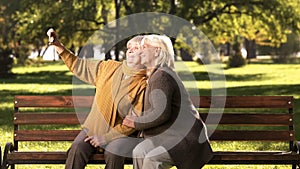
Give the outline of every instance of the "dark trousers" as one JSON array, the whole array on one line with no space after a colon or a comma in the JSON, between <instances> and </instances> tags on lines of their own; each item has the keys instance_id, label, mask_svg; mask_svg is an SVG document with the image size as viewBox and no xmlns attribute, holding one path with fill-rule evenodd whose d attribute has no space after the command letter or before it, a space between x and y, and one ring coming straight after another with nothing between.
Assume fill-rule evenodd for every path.
<instances>
[{"instance_id":1,"label":"dark trousers","mask_svg":"<svg viewBox=\"0 0 300 169\"><path fill-rule=\"evenodd\" d=\"M106 164L105 169L123 169L124 167L125 158L128 157L132 158L132 151L134 148L140 141L139 139L130 137L122 137L124 138L119 138L112 141L105 146L104 156ZM86 133L83 129L75 139L72 144L68 151L67 156L67 158L65 168L68 169L84 169L88 162L90 156L97 151L97 149L87 142L83 142L86 137Z\"/></svg>"}]
</instances>

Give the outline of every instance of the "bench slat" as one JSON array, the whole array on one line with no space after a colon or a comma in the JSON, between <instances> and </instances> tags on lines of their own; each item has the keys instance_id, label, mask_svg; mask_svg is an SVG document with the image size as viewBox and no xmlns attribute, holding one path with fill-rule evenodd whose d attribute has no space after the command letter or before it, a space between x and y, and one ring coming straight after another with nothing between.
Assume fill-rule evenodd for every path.
<instances>
[{"instance_id":1,"label":"bench slat","mask_svg":"<svg viewBox=\"0 0 300 169\"><path fill-rule=\"evenodd\" d=\"M62 152L13 152L8 154L7 158L7 162L10 164L33 164L31 163L38 164L64 164L67 157L67 152L60 151ZM102 154L93 154L91 158L89 163L104 163L104 155Z\"/></svg>"},{"instance_id":2,"label":"bench slat","mask_svg":"<svg viewBox=\"0 0 300 169\"><path fill-rule=\"evenodd\" d=\"M290 141L294 140L294 132L292 131L286 131L282 130L278 131L269 131L261 130L263 131L254 130L256 131L242 130L219 130L211 131L209 130L208 132L210 136L210 140L215 141ZM15 140L18 141L73 141L74 139L80 131L81 130L19 130L15 132Z\"/></svg>"},{"instance_id":3,"label":"bench slat","mask_svg":"<svg viewBox=\"0 0 300 169\"><path fill-rule=\"evenodd\" d=\"M293 102L293 96L241 96L243 97L237 96L212 96L214 97L206 96L191 96L192 101L196 107L207 108L213 107L217 108L219 107L223 108L226 100L225 108L293 108L294 103ZM77 100L76 101L75 107L90 107L94 96L15 96L15 107L66 107L73 108L74 106L73 100Z\"/></svg>"},{"instance_id":4,"label":"bench slat","mask_svg":"<svg viewBox=\"0 0 300 169\"><path fill-rule=\"evenodd\" d=\"M223 124L238 125L242 125L271 126L289 126L293 125L293 114L239 114L235 113L229 114L223 113L225 114L208 113L210 114L204 113L200 113L201 118L204 120L207 125L212 124ZM209 119L206 118L209 116Z\"/></svg>"},{"instance_id":5,"label":"bench slat","mask_svg":"<svg viewBox=\"0 0 300 169\"><path fill-rule=\"evenodd\" d=\"M74 106L79 107L91 107L92 102L94 97L92 96L15 96L15 107L59 107L70 108L74 108Z\"/></svg>"},{"instance_id":6,"label":"bench slat","mask_svg":"<svg viewBox=\"0 0 300 169\"><path fill-rule=\"evenodd\" d=\"M67 113L15 113L14 116L14 124L18 125L33 124L79 124L79 120L84 120L87 114L83 114Z\"/></svg>"},{"instance_id":7,"label":"bench slat","mask_svg":"<svg viewBox=\"0 0 300 169\"><path fill-rule=\"evenodd\" d=\"M15 141L73 141L80 131L81 130L17 130L19 131L15 131L15 137L14 135Z\"/></svg>"},{"instance_id":8,"label":"bench slat","mask_svg":"<svg viewBox=\"0 0 300 169\"><path fill-rule=\"evenodd\" d=\"M215 152L212 160L207 164L291 164L295 164L299 163L300 155L295 153L289 152L220 152ZM40 164L64 164L66 159L66 152L13 152L8 154L7 159L8 164L33 164L31 163ZM94 164L104 163L104 158L103 154L93 154L90 159L89 163ZM130 160L128 160L127 163L130 164Z\"/></svg>"},{"instance_id":9,"label":"bench slat","mask_svg":"<svg viewBox=\"0 0 300 169\"><path fill-rule=\"evenodd\" d=\"M299 154L292 152L269 152L271 151L265 152L232 152L226 151L228 152L223 152L219 151L221 152L214 152L214 156L212 160L208 163L211 164L299 164L300 154Z\"/></svg>"},{"instance_id":10,"label":"bench slat","mask_svg":"<svg viewBox=\"0 0 300 169\"><path fill-rule=\"evenodd\" d=\"M213 131L213 135L212 133L209 129L208 133L210 137L210 140L219 141L293 141L294 139L294 131L286 131L282 130L278 131L274 130L269 131L261 130L262 131L257 130L253 131L246 130L219 130Z\"/></svg>"},{"instance_id":11,"label":"bench slat","mask_svg":"<svg viewBox=\"0 0 300 169\"><path fill-rule=\"evenodd\" d=\"M230 114L217 114L209 113L211 114L204 113L200 113L200 115L207 125L214 124L248 125L273 126L289 126L293 125L293 114L236 114L238 113ZM83 121L87 114L63 113L14 113L14 124L24 125L25 124L79 124L79 119ZM209 119L206 118L209 116Z\"/></svg>"},{"instance_id":12,"label":"bench slat","mask_svg":"<svg viewBox=\"0 0 300 169\"><path fill-rule=\"evenodd\" d=\"M294 104L292 96L211 96L213 97L207 96L195 96L191 96L191 99L193 103L196 107L205 108L224 108L224 106L227 108L293 108Z\"/></svg>"}]
</instances>

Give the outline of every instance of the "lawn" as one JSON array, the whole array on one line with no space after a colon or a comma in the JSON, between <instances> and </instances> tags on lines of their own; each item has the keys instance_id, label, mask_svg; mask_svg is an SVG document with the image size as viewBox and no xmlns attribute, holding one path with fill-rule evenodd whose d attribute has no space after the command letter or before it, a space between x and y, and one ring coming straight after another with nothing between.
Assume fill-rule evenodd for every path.
<instances>
[{"instance_id":1,"label":"lawn","mask_svg":"<svg viewBox=\"0 0 300 169\"><path fill-rule=\"evenodd\" d=\"M193 62L187 62L183 63L176 63L177 70L188 90L191 91L196 86L200 95L211 95L212 91L226 91L228 95L291 95L295 97L296 131L296 136L300 141L300 77L298 73L300 70L300 65L296 64L271 64L258 62L254 62L241 68L236 68L228 69L222 64L222 69L215 72L211 69ZM73 77L64 64L60 62L50 62L31 66L23 67L13 67L14 77L6 79L0 79L0 141L0 145L3 151L6 142L12 141L13 125L13 95L72 95L72 81ZM220 150L227 148L229 146L236 148L241 144L219 144L213 143L213 148ZM277 166L226 166L228 168L277 168ZM37 168L63 168L62 164L53 166L37 166ZM56 145L56 149L65 149L70 145L67 143L64 145ZM225 168L225 166L206 166L205 168ZM248 143L241 146L255 148L255 145ZM43 149L44 145L40 145L32 143L36 148ZM34 166L20 166L19 168L34 168ZM99 166L91 166L88 168L99 168ZM278 168L288 168L283 165ZM132 168L130 166L126 166L126 169ZM213 83L210 79L216 79ZM28 147L24 147L26 150Z\"/></svg>"}]
</instances>

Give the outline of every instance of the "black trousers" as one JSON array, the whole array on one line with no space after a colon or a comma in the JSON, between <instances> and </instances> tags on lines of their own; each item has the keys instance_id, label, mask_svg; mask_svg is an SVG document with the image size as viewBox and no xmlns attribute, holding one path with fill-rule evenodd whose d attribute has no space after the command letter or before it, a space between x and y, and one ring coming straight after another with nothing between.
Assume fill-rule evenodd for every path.
<instances>
[{"instance_id":1,"label":"black trousers","mask_svg":"<svg viewBox=\"0 0 300 169\"><path fill-rule=\"evenodd\" d=\"M138 138L128 137L122 137L124 138L119 138L114 140L107 144L104 148L104 156L106 164L105 169L123 169L124 167L125 158L128 157L132 158L132 151L134 148L140 141ZM72 144L68 151L67 156L67 158L65 168L68 169L84 169L88 162L90 156L98 150L89 143L83 141L86 137L86 133L83 129L75 139Z\"/></svg>"}]
</instances>

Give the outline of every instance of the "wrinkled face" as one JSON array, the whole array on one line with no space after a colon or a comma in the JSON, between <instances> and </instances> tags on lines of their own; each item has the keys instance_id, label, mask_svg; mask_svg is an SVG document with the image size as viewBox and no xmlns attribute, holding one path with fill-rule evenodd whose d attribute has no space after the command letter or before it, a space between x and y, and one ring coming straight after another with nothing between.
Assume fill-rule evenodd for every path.
<instances>
[{"instance_id":1,"label":"wrinkled face","mask_svg":"<svg viewBox=\"0 0 300 169\"><path fill-rule=\"evenodd\" d=\"M158 50L159 48L151 46L151 45L145 43L144 45L143 43L142 49L141 60L141 64L145 65L147 68L151 68L156 66L155 63L156 58L157 58L159 50L158 52Z\"/></svg>"},{"instance_id":2,"label":"wrinkled face","mask_svg":"<svg viewBox=\"0 0 300 169\"><path fill-rule=\"evenodd\" d=\"M141 55L141 50L138 43L132 42L127 45L126 57L127 63L127 64L129 67L133 67L139 69L144 67L141 63L141 58L140 53Z\"/></svg>"}]
</instances>

